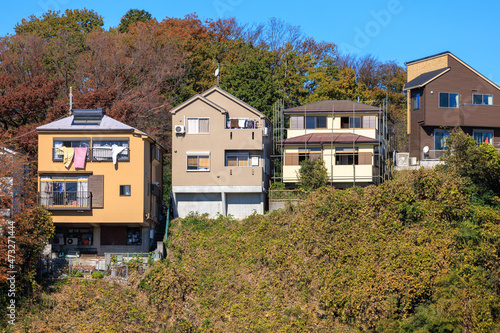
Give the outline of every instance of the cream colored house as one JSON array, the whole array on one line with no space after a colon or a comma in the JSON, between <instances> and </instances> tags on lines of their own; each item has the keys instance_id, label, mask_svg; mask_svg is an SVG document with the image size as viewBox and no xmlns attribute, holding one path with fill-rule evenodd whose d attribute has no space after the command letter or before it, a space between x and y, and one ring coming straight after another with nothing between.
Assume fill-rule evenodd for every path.
<instances>
[{"instance_id":1,"label":"cream colored house","mask_svg":"<svg viewBox=\"0 0 500 333\"><path fill-rule=\"evenodd\" d=\"M102 109L94 110L75 110L73 115L37 128L39 141L38 165L39 203L51 211L56 230L52 243L53 252L65 252L69 250L77 250L83 253L96 253L101 255L107 252L149 252L153 242L154 230L161 219L162 205L162 156L165 150L148 135L132 127L115 120L103 114Z\"/></svg>"},{"instance_id":2,"label":"cream colored house","mask_svg":"<svg viewBox=\"0 0 500 333\"><path fill-rule=\"evenodd\" d=\"M380 183L385 178L383 163L388 147L386 137L386 120L384 112L381 108L351 101L334 100L318 102L284 110L285 115L289 116L289 127L287 131L287 138L279 142L283 149L283 182L291 187L299 182L298 173L300 166L300 162L306 159L313 159L322 158L328 174L328 180L336 187L363 186Z\"/></svg>"},{"instance_id":3,"label":"cream colored house","mask_svg":"<svg viewBox=\"0 0 500 333\"><path fill-rule=\"evenodd\" d=\"M270 157L272 146L271 124L264 114L225 91L216 86L200 94L196 95L171 111L173 128L172 147L172 188L174 204L174 215L183 217L192 212L214 216L221 214L242 218L254 213L264 214L266 199L266 191L270 176Z\"/></svg>"}]
</instances>

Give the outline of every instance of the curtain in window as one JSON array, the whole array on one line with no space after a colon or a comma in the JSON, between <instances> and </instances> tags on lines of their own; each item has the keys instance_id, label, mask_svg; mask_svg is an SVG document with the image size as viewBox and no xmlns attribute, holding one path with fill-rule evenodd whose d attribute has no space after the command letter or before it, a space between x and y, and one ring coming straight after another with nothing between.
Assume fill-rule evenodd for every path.
<instances>
[{"instance_id":1,"label":"curtain in window","mask_svg":"<svg viewBox=\"0 0 500 333\"><path fill-rule=\"evenodd\" d=\"M204 170L208 170L209 168L209 157L207 156L200 156L199 159L199 169Z\"/></svg>"},{"instance_id":2,"label":"curtain in window","mask_svg":"<svg viewBox=\"0 0 500 333\"><path fill-rule=\"evenodd\" d=\"M292 116L290 120L290 128L293 129L303 129L304 127L304 117L302 116Z\"/></svg>"},{"instance_id":3,"label":"curtain in window","mask_svg":"<svg viewBox=\"0 0 500 333\"><path fill-rule=\"evenodd\" d=\"M53 198L52 192L53 190L52 182L50 177L42 177L41 186L41 205L46 206L52 206L53 202L52 198Z\"/></svg>"},{"instance_id":4,"label":"curtain in window","mask_svg":"<svg viewBox=\"0 0 500 333\"><path fill-rule=\"evenodd\" d=\"M188 118L187 121L187 132L191 134L195 134L199 133L198 120L197 118Z\"/></svg>"},{"instance_id":5,"label":"curtain in window","mask_svg":"<svg viewBox=\"0 0 500 333\"><path fill-rule=\"evenodd\" d=\"M484 95L483 98L483 103L487 105L492 105L493 103L493 96L491 95Z\"/></svg>"},{"instance_id":6,"label":"curtain in window","mask_svg":"<svg viewBox=\"0 0 500 333\"><path fill-rule=\"evenodd\" d=\"M199 119L199 133L209 133L209 119Z\"/></svg>"},{"instance_id":7,"label":"curtain in window","mask_svg":"<svg viewBox=\"0 0 500 333\"><path fill-rule=\"evenodd\" d=\"M77 191L77 202L78 206L83 207L85 207L89 206L88 189L88 182L86 181L80 181L78 182Z\"/></svg>"},{"instance_id":8,"label":"curtain in window","mask_svg":"<svg viewBox=\"0 0 500 333\"><path fill-rule=\"evenodd\" d=\"M242 167L243 166L248 166L248 156L239 156L238 161L238 166Z\"/></svg>"},{"instance_id":9,"label":"curtain in window","mask_svg":"<svg viewBox=\"0 0 500 333\"><path fill-rule=\"evenodd\" d=\"M235 156L227 156L227 166L233 167L237 166L237 157Z\"/></svg>"},{"instance_id":10,"label":"curtain in window","mask_svg":"<svg viewBox=\"0 0 500 333\"><path fill-rule=\"evenodd\" d=\"M198 161L197 156L188 156L188 170L196 170L198 167Z\"/></svg>"}]
</instances>

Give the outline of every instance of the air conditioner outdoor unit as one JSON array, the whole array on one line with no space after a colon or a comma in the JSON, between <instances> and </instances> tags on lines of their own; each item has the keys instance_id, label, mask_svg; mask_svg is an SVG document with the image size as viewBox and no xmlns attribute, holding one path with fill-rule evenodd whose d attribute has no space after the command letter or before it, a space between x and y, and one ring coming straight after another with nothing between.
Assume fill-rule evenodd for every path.
<instances>
[{"instance_id":1,"label":"air conditioner outdoor unit","mask_svg":"<svg viewBox=\"0 0 500 333\"><path fill-rule=\"evenodd\" d=\"M408 166L409 164L409 153L397 153L396 162L397 162L397 166Z\"/></svg>"},{"instance_id":2,"label":"air conditioner outdoor unit","mask_svg":"<svg viewBox=\"0 0 500 333\"><path fill-rule=\"evenodd\" d=\"M175 125L175 133L178 134L184 134L185 132L185 126L183 125Z\"/></svg>"},{"instance_id":3,"label":"air conditioner outdoor unit","mask_svg":"<svg viewBox=\"0 0 500 333\"><path fill-rule=\"evenodd\" d=\"M269 135L268 128L269 127L264 127L263 130L263 136L267 137Z\"/></svg>"},{"instance_id":4,"label":"air conditioner outdoor unit","mask_svg":"<svg viewBox=\"0 0 500 333\"><path fill-rule=\"evenodd\" d=\"M53 241L52 241L54 245L64 245L64 237L63 235L57 234L53 239Z\"/></svg>"},{"instance_id":5,"label":"air conditioner outdoor unit","mask_svg":"<svg viewBox=\"0 0 500 333\"><path fill-rule=\"evenodd\" d=\"M66 238L66 245L78 245L78 238Z\"/></svg>"}]
</instances>

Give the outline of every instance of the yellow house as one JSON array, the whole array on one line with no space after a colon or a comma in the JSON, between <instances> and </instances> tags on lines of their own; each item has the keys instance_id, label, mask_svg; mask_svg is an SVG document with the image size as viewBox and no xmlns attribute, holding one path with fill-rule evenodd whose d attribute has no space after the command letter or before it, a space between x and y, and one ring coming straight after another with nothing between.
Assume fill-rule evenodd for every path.
<instances>
[{"instance_id":1,"label":"yellow house","mask_svg":"<svg viewBox=\"0 0 500 333\"><path fill-rule=\"evenodd\" d=\"M388 149L387 138L387 127L385 114L382 108L351 101L339 100L334 100L318 102L284 110L285 115L289 116L289 127L287 131L287 138L278 142L283 148L283 182L291 187L299 182L298 172L300 168L300 162L306 159L313 159L322 158L327 171L329 182L335 187L363 186L380 183L385 177L384 170L384 157Z\"/></svg>"},{"instance_id":2,"label":"yellow house","mask_svg":"<svg viewBox=\"0 0 500 333\"><path fill-rule=\"evenodd\" d=\"M106 252L148 252L153 244L154 230L162 218L162 156L165 150L148 135L132 127L115 120L103 114L102 109L93 110L75 110L73 115L36 128L39 140L38 165L39 203L51 211L56 230L52 243L54 252L65 252L71 250L102 255Z\"/></svg>"}]
</instances>

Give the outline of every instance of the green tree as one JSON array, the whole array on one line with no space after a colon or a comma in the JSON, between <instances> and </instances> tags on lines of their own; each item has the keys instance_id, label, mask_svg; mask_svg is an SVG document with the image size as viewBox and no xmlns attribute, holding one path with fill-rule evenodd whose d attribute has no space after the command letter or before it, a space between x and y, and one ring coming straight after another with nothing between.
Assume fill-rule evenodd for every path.
<instances>
[{"instance_id":1,"label":"green tree","mask_svg":"<svg viewBox=\"0 0 500 333\"><path fill-rule=\"evenodd\" d=\"M308 190L313 190L321 187L327 185L327 171L321 158L315 159L307 159L303 160L300 164L300 168L298 172L299 178L299 184L301 188Z\"/></svg>"},{"instance_id":2,"label":"green tree","mask_svg":"<svg viewBox=\"0 0 500 333\"><path fill-rule=\"evenodd\" d=\"M129 30L130 25L134 24L138 22L146 22L151 21L152 17L150 13L144 10L134 9L130 9L122 18L119 25L118 30L119 32L123 33L127 33Z\"/></svg>"}]
</instances>

